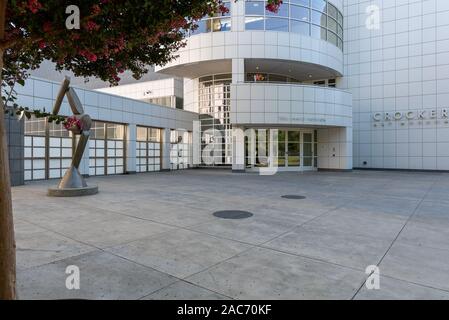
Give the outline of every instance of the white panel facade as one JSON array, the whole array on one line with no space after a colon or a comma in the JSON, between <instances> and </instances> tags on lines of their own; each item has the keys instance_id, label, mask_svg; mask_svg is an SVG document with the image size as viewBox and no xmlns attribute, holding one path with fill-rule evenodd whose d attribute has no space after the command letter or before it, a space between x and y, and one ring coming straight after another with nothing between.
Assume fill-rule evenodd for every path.
<instances>
[{"instance_id":1,"label":"white panel facade","mask_svg":"<svg viewBox=\"0 0 449 320\"><path fill-rule=\"evenodd\" d=\"M158 80L141 82L130 84L98 89L95 89L98 91L111 94L138 100L161 97L170 96L174 96L183 97L183 80L176 78L170 78L166 79Z\"/></svg>"},{"instance_id":2,"label":"white panel facade","mask_svg":"<svg viewBox=\"0 0 449 320\"><path fill-rule=\"evenodd\" d=\"M161 68L156 68L157 71L166 72L176 72L176 67L187 64L197 64L198 62L207 61L234 59L267 59L300 61L305 63L309 63L324 66L341 74L343 73L343 54L338 48L328 42L306 36L284 32L264 31L243 31L241 32L224 32L206 33L193 36L188 40L185 48L180 49L179 54L180 57ZM195 66L195 68L201 68L201 66Z\"/></svg>"},{"instance_id":3,"label":"white panel facade","mask_svg":"<svg viewBox=\"0 0 449 320\"><path fill-rule=\"evenodd\" d=\"M449 170L449 120L446 112L449 107L449 0L380 0L376 1L344 0L345 30L345 67L342 85L353 93L354 125L354 167L369 168L435 170Z\"/></svg>"},{"instance_id":4,"label":"white panel facade","mask_svg":"<svg viewBox=\"0 0 449 320\"><path fill-rule=\"evenodd\" d=\"M85 113L90 115L93 120L121 124L125 125L126 136L125 140L126 148L126 172L136 172L136 127L141 126L158 128L163 129L162 142L167 149L170 150L170 134L171 130L187 131L192 132L194 121L198 121L198 114L191 112L155 105L132 99L100 92L74 87L77 94L84 108ZM32 77L26 80L25 87L17 86L17 103L24 107L44 109L48 111L52 110L55 99L60 87L59 83ZM89 149L87 147L80 166L80 172L83 174L89 174ZM60 110L60 115L70 116L72 113L65 97ZM165 166L161 169L170 169L170 159L164 160Z\"/></svg>"},{"instance_id":5,"label":"white panel facade","mask_svg":"<svg viewBox=\"0 0 449 320\"><path fill-rule=\"evenodd\" d=\"M232 99L231 120L232 123L238 125L250 124L283 126L288 125L352 127L352 94L338 89L294 84L283 84L243 83L241 84L232 84L231 89L235 93Z\"/></svg>"}]
</instances>

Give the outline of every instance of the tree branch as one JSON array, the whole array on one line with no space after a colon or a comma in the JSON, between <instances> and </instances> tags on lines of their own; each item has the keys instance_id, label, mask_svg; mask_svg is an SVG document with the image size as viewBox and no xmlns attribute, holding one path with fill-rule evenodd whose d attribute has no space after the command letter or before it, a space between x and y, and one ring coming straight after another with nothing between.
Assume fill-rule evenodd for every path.
<instances>
[{"instance_id":1,"label":"tree branch","mask_svg":"<svg viewBox=\"0 0 449 320\"><path fill-rule=\"evenodd\" d=\"M4 40L4 36L0 38L0 50L6 50L6 49L14 47L17 43L24 41L31 41L31 43L34 43L39 42L45 39L44 37L40 36L39 37L33 36L35 37L26 38L18 37L7 40ZM82 29L83 22L85 22L100 15L100 13L96 13L85 17L80 20L80 26ZM63 32L68 31L70 30L66 28L61 28L63 29L57 29L47 33L51 36L55 36L58 35ZM4 24L3 27L3 31L4 33L5 28ZM75 31L78 29L74 29Z\"/></svg>"}]
</instances>

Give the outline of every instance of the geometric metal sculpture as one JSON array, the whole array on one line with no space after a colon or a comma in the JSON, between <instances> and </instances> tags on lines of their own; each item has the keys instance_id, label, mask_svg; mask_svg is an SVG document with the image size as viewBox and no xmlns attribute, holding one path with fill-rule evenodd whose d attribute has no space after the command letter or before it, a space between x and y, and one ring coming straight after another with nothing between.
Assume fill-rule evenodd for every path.
<instances>
[{"instance_id":1,"label":"geometric metal sculpture","mask_svg":"<svg viewBox=\"0 0 449 320\"><path fill-rule=\"evenodd\" d=\"M81 126L81 130L78 126L74 126L67 129L75 135L79 135L80 137L74 153L72 159L71 165L56 188L51 188L47 191L49 196L64 197L89 195L98 193L98 186L93 186L89 187L82 176L79 171L79 166L89 138L92 121L89 115L84 114L84 109L74 89L70 87L70 77L65 77L55 101L53 112L54 116L58 114L60 110L64 96L66 96L74 117Z\"/></svg>"}]
</instances>

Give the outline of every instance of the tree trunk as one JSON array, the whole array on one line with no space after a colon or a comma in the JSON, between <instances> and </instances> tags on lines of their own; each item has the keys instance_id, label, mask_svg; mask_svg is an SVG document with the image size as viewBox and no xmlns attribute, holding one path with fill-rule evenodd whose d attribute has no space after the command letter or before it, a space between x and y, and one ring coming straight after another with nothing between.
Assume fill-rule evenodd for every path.
<instances>
[{"instance_id":1,"label":"tree trunk","mask_svg":"<svg viewBox=\"0 0 449 320\"><path fill-rule=\"evenodd\" d=\"M3 102L0 98L0 299L16 299L16 293L15 287L16 281L16 268L15 245L12 206L9 165L8 153L3 106ZM0 40L4 39L6 0L0 0ZM0 51L0 80L2 80L3 58L3 51Z\"/></svg>"}]
</instances>

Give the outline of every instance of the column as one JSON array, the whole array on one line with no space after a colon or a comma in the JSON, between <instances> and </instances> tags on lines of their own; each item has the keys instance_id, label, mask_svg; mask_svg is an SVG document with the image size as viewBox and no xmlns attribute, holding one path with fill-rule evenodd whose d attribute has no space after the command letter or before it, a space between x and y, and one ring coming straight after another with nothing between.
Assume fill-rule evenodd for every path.
<instances>
[{"instance_id":1,"label":"column","mask_svg":"<svg viewBox=\"0 0 449 320\"><path fill-rule=\"evenodd\" d=\"M196 120L193 121L192 142L192 156L193 166L197 166L201 164L201 138L200 121Z\"/></svg>"},{"instance_id":2,"label":"column","mask_svg":"<svg viewBox=\"0 0 449 320\"><path fill-rule=\"evenodd\" d=\"M352 170L353 168L353 132L352 127L348 127L344 128L341 128L341 132L340 137L341 137L340 144L340 168L343 170Z\"/></svg>"},{"instance_id":3,"label":"column","mask_svg":"<svg viewBox=\"0 0 449 320\"><path fill-rule=\"evenodd\" d=\"M130 174L132 173L136 173L136 144L137 130L137 126L134 124L130 124L127 126L126 145L126 173Z\"/></svg>"},{"instance_id":4,"label":"column","mask_svg":"<svg viewBox=\"0 0 449 320\"><path fill-rule=\"evenodd\" d=\"M232 82L233 84L242 83L245 81L245 76L244 59L232 59Z\"/></svg>"},{"instance_id":5,"label":"column","mask_svg":"<svg viewBox=\"0 0 449 320\"><path fill-rule=\"evenodd\" d=\"M243 128L234 127L232 130L232 142L233 146L232 159L232 172L245 172L245 136Z\"/></svg>"},{"instance_id":6,"label":"column","mask_svg":"<svg viewBox=\"0 0 449 320\"><path fill-rule=\"evenodd\" d=\"M171 147L170 142L171 132L170 128L164 128L162 134L162 166L161 171L166 171L171 170L170 155L170 149Z\"/></svg>"},{"instance_id":7,"label":"column","mask_svg":"<svg viewBox=\"0 0 449 320\"><path fill-rule=\"evenodd\" d=\"M3 116L5 117L4 122L7 139L8 150L9 160L9 164L11 184L13 186L24 185L24 120L18 121L15 116L13 116L6 114ZM0 112L4 112L2 109Z\"/></svg>"}]
</instances>

